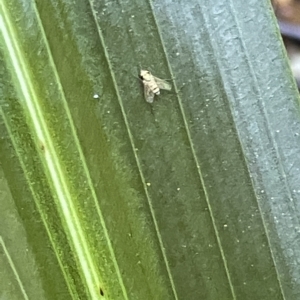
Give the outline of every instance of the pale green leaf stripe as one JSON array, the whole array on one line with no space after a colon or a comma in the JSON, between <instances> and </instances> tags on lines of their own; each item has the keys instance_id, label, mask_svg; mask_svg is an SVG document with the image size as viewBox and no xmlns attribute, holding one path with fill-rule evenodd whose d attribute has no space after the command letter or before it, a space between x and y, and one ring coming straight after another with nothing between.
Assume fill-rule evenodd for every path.
<instances>
[{"instance_id":1,"label":"pale green leaf stripe","mask_svg":"<svg viewBox=\"0 0 300 300\"><path fill-rule=\"evenodd\" d=\"M47 232L54 251L57 255L58 262L60 266L65 278L67 278L66 272L62 262L59 255L57 254L55 246L52 238L51 237L50 230L42 209L40 208L39 201L36 200L35 202L37 206L39 212L44 225ZM13 134L10 129L10 127L6 118L5 114L4 114L1 105L0 107L0 112L3 118L5 126L6 126L14 148L17 150L17 142L16 142ZM27 175L26 168L21 158L20 160L20 164L22 169L23 169L25 177L28 182L30 181ZM32 185L29 185L30 190L34 199L37 199L37 196L34 189L33 190ZM71 294L72 294L72 289L69 284L69 280L65 280L68 287ZM0 29L1 27L1 23L2 19L0 14Z\"/></svg>"},{"instance_id":2,"label":"pale green leaf stripe","mask_svg":"<svg viewBox=\"0 0 300 300\"><path fill-rule=\"evenodd\" d=\"M45 146L44 157L55 191L61 211L64 215L64 219L70 236L73 243L73 248L76 253L79 260L82 272L84 276L91 299L99 299L98 291L99 277L90 252L78 217L73 203L66 179L63 174L59 160L46 124L45 124L41 109L39 106L34 88L32 85L25 61L17 44L17 36L14 31L12 19L9 14L3 2L0 2L0 29L6 48L7 46L8 60L11 64L14 71L14 76L18 83L18 90L24 101L24 108L27 109L32 121L35 133L39 142ZM128 299L120 274L111 245L109 241L108 234L99 208L97 204L98 211L113 259L116 270L119 276L120 284L124 294L124 298ZM90 179L89 181L95 203L97 203L95 194ZM82 153L79 151L82 161L84 162ZM84 163L84 168L87 173L87 168ZM64 274L66 276L61 263L61 267ZM44 219L45 226L47 230L47 225ZM70 114L68 119L71 121ZM74 127L71 122L74 131ZM59 256L57 255L59 261Z\"/></svg>"},{"instance_id":3,"label":"pale green leaf stripe","mask_svg":"<svg viewBox=\"0 0 300 300\"><path fill-rule=\"evenodd\" d=\"M6 257L9 264L15 276L15 278L24 297L24 299L29 300L28 296L20 278L18 274L17 270L11 257L7 248L6 247L5 243L2 237L0 235L0 244L2 247L5 257Z\"/></svg>"}]
</instances>

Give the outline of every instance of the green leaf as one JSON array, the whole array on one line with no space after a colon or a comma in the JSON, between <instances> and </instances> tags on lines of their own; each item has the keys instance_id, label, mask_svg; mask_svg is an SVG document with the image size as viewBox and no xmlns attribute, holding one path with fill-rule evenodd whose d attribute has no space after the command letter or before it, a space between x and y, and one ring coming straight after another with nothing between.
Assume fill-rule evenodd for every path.
<instances>
[{"instance_id":1,"label":"green leaf","mask_svg":"<svg viewBox=\"0 0 300 300\"><path fill-rule=\"evenodd\" d=\"M1 217L1 277L8 276L2 283L1 296L11 299L220 299L298 299L300 294L299 259L299 148L299 99L269 3L253 0L244 3L236 1L114 1L40 1L4 0L0 3L1 107L0 181ZM162 91L153 104L146 103L138 74L141 68L149 70L157 77L171 80L172 91Z\"/></svg>"}]
</instances>

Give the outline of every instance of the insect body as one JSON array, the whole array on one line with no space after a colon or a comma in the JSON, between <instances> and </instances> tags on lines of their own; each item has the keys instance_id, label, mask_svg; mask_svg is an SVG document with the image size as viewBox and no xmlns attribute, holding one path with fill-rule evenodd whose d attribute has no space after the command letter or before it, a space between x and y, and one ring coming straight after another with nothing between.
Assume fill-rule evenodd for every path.
<instances>
[{"instance_id":1,"label":"insect body","mask_svg":"<svg viewBox=\"0 0 300 300\"><path fill-rule=\"evenodd\" d=\"M167 82L152 75L149 71L145 70L141 70L140 75L140 77L144 85L144 88L145 100L150 103L153 103L154 97L155 95L159 95L160 93L160 89L169 90L171 90L171 85Z\"/></svg>"}]
</instances>

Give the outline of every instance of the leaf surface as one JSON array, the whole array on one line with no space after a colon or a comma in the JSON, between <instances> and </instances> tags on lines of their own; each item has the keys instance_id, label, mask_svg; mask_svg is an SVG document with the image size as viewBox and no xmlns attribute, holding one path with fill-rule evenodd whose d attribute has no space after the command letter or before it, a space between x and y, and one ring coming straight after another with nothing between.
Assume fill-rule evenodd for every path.
<instances>
[{"instance_id":1,"label":"leaf surface","mask_svg":"<svg viewBox=\"0 0 300 300\"><path fill-rule=\"evenodd\" d=\"M3 290L13 299L132 299L298 299L300 294L299 275L299 183L299 99L269 3L253 0L244 3L236 1L124 1L4 1L0 3L1 55L1 124L1 195L11 218L4 217L1 232L2 260L15 285ZM156 76L172 83L172 91L162 91L151 105L145 102L142 83L137 77L141 68L149 70ZM34 269L38 278L33 284L27 273ZM23 260L25 249L30 249L27 259ZM21 237L11 243L9 236Z\"/></svg>"}]
</instances>

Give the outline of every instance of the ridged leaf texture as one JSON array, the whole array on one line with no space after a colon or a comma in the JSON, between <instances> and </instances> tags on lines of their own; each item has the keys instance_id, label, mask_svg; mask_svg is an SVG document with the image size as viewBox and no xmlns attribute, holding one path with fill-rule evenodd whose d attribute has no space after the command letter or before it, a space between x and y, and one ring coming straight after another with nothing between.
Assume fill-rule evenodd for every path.
<instances>
[{"instance_id":1,"label":"ridged leaf texture","mask_svg":"<svg viewBox=\"0 0 300 300\"><path fill-rule=\"evenodd\" d=\"M1 0L0 5L0 76L0 199L1 299L123 299L127 300L258 299L300 299L300 226L299 222L300 202L299 172L300 164L300 136L299 99L272 11L268 1L214 1L210 0L174 1L47 0L43 1ZM156 76L172 83L172 91L162 91L153 104L145 103L142 81L137 77L141 69L149 70Z\"/></svg>"}]
</instances>

